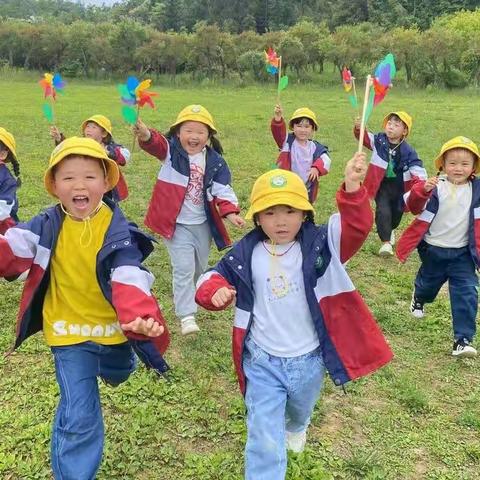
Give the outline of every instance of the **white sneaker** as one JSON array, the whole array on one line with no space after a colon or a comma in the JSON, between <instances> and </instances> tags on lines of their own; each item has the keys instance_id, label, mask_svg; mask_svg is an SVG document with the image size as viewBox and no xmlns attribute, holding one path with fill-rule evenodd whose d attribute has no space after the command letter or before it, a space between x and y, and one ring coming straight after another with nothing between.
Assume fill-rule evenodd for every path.
<instances>
[{"instance_id":1,"label":"white sneaker","mask_svg":"<svg viewBox=\"0 0 480 480\"><path fill-rule=\"evenodd\" d=\"M460 358L473 358L477 356L477 350L472 346L468 340L464 339L455 340L452 351L452 356Z\"/></svg>"},{"instance_id":2,"label":"white sneaker","mask_svg":"<svg viewBox=\"0 0 480 480\"><path fill-rule=\"evenodd\" d=\"M182 335L189 335L195 333L196 333L200 330L197 324L193 315L191 315L181 319L181 331Z\"/></svg>"},{"instance_id":3,"label":"white sneaker","mask_svg":"<svg viewBox=\"0 0 480 480\"><path fill-rule=\"evenodd\" d=\"M387 243L383 243L379 250L378 255L382 257L388 257L393 256L393 251L392 244L388 242Z\"/></svg>"},{"instance_id":4,"label":"white sneaker","mask_svg":"<svg viewBox=\"0 0 480 480\"><path fill-rule=\"evenodd\" d=\"M300 453L304 450L306 442L306 431L296 432L290 432L286 431L286 441L287 449L295 453Z\"/></svg>"},{"instance_id":5,"label":"white sneaker","mask_svg":"<svg viewBox=\"0 0 480 480\"><path fill-rule=\"evenodd\" d=\"M395 232L396 231L392 230L390 239L390 243L393 247L394 246L396 241Z\"/></svg>"}]
</instances>

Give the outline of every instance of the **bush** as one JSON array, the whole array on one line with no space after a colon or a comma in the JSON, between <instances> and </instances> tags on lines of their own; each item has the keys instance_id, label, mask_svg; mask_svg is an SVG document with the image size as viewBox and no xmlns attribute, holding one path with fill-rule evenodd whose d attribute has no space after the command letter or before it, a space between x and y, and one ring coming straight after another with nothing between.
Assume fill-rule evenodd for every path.
<instances>
[{"instance_id":1,"label":"bush","mask_svg":"<svg viewBox=\"0 0 480 480\"><path fill-rule=\"evenodd\" d=\"M440 76L443 83L445 87L449 89L462 88L466 87L468 83L468 79L466 74L458 69L453 68L443 73Z\"/></svg>"}]
</instances>

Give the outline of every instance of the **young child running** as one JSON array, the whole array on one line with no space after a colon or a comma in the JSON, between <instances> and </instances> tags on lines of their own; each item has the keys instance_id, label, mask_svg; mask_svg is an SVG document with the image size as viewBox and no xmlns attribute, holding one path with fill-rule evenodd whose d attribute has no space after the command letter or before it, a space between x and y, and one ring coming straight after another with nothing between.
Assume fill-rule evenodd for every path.
<instances>
[{"instance_id":1,"label":"young child running","mask_svg":"<svg viewBox=\"0 0 480 480\"><path fill-rule=\"evenodd\" d=\"M375 198L376 207L375 212L375 222L378 235L382 243L378 253L381 257L388 257L393 255L393 246L395 242L395 230L399 225L402 218L405 205L403 197L417 180L426 180L427 174L416 152L406 141L407 136L412 132L412 117L404 111L395 111L387 114L383 120L383 131L376 134L367 131L364 138L364 146L373 152L364 183L369 193L370 198ZM360 129L360 120L356 119L354 134L358 140Z\"/></svg>"},{"instance_id":2,"label":"young child running","mask_svg":"<svg viewBox=\"0 0 480 480\"><path fill-rule=\"evenodd\" d=\"M16 153L16 143L13 135L0 126L0 234L4 234L6 230L18 222L18 202L16 193L17 189L21 184L20 177L20 169ZM11 162L15 178L12 174L6 164Z\"/></svg>"},{"instance_id":3,"label":"young child running","mask_svg":"<svg viewBox=\"0 0 480 480\"><path fill-rule=\"evenodd\" d=\"M452 355L458 357L474 357L478 353L471 343L476 331L476 317L478 305L478 280L475 269L480 268L480 221L478 213L480 209L480 180L474 176L480 169L479 151L476 144L466 137L458 136L445 143L435 161L435 168L444 175L430 178L424 182L417 183L411 190L407 200L409 209L415 214L420 214L405 231L399 241L397 251L398 257L403 263L416 246L422 263L416 277L410 310L414 317L420 318L424 316L424 304L433 302L443 284L448 280L453 328L453 344Z\"/></svg>"},{"instance_id":4,"label":"young child running","mask_svg":"<svg viewBox=\"0 0 480 480\"><path fill-rule=\"evenodd\" d=\"M93 139L102 145L105 149L109 158L113 160L120 166L124 166L129 162L131 154L129 150L122 145L115 142L112 135L112 125L110 120L104 115L96 114L86 119L81 126L81 130L84 137ZM115 188L107 193L107 197L117 202L124 200L128 197L128 187L121 170L119 173L119 180ZM57 145L66 138L55 125L50 128L50 134Z\"/></svg>"},{"instance_id":5,"label":"young child running","mask_svg":"<svg viewBox=\"0 0 480 480\"><path fill-rule=\"evenodd\" d=\"M239 215L238 201L231 186L231 174L226 162L222 157L222 147L215 135L217 131L210 113L202 105L189 105L179 112L176 120L165 137L153 129L149 129L139 120L134 128L134 132L138 137L140 147L164 162L159 173L146 216L145 223L149 228L162 236L169 253L173 272L173 288L175 312L180 321L182 334L187 335L200 331L195 319L197 308L195 301L195 282L207 267L212 236L219 250L230 246L231 242L222 220L224 218L237 227L244 227L245 221ZM206 144L210 139L211 147Z\"/></svg>"},{"instance_id":6,"label":"young child running","mask_svg":"<svg viewBox=\"0 0 480 480\"><path fill-rule=\"evenodd\" d=\"M318 125L315 113L307 107L298 108L293 114L289 122L289 128L292 132L287 135L286 126L281 105L277 104L274 110L274 116L271 122L271 131L274 139L280 149L280 153L277 162L279 168L296 172L307 186L310 202L314 203L318 194L318 177L328 174L331 163L327 147L312 139L314 132L318 130Z\"/></svg>"},{"instance_id":7,"label":"young child running","mask_svg":"<svg viewBox=\"0 0 480 480\"><path fill-rule=\"evenodd\" d=\"M29 221L10 228L0 239L0 276L16 276L29 269L18 313L15 348L31 335L41 330L53 354L60 397L53 425L51 445L51 459L54 478L64 480L90 480L94 478L101 462L104 440L104 430L97 377L113 387L125 381L135 368L135 353L150 367L163 374L168 368L162 356L168 344L168 333L158 305L150 290L154 278L141 263L153 249L151 239L127 221L113 200L102 201L103 194L115 186L119 176L117 164L107 156L105 150L93 139L72 137L59 144L52 153L44 179L46 190L60 202Z\"/></svg>"},{"instance_id":8,"label":"young child running","mask_svg":"<svg viewBox=\"0 0 480 480\"><path fill-rule=\"evenodd\" d=\"M233 358L247 409L247 440L245 452L245 479L250 480L280 480L285 478L286 464L286 448L299 453L305 447L307 429L314 406L322 388L324 374L327 370L336 386L372 372L390 361L392 354L372 315L345 270L344 263L361 247L372 226L373 218L366 189L361 184L366 168L364 153L354 155L345 168L345 182L337 193L338 213L331 216L328 224L317 226L313 224L313 210L304 184L296 174L278 169L262 174L253 185L247 218L253 217L256 227L234 246L217 265L199 279L196 297L197 303L210 310L222 310L235 300L235 316L233 332Z\"/></svg>"}]
</instances>

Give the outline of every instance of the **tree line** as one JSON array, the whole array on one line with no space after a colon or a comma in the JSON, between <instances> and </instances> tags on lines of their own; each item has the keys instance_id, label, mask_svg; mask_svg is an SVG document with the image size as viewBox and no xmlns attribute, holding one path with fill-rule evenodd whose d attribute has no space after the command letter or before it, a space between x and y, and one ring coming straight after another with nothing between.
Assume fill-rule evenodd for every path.
<instances>
[{"instance_id":1,"label":"tree line","mask_svg":"<svg viewBox=\"0 0 480 480\"><path fill-rule=\"evenodd\" d=\"M332 64L339 73L345 64L358 76L371 72L373 66L388 51L395 55L398 70L403 71L406 81L423 87L430 84L449 87L479 86L480 80L480 9L445 15L434 20L429 28L423 31L415 27L398 26L393 28L370 22L339 26L332 31L326 22L317 23L311 20L303 20L288 28L260 34L253 30L234 33L222 30L218 25L200 21L195 24L192 31L164 32L133 19L124 19L120 21L91 22L84 20L77 20L69 24L58 22L33 22L12 19L0 20L0 63L8 67L49 71L58 71L67 76L103 77L134 72L140 75L187 74L196 79L238 79L245 82L266 80L263 50L271 46L282 56L284 71L298 79L307 81L323 73L326 64Z\"/></svg>"}]
</instances>

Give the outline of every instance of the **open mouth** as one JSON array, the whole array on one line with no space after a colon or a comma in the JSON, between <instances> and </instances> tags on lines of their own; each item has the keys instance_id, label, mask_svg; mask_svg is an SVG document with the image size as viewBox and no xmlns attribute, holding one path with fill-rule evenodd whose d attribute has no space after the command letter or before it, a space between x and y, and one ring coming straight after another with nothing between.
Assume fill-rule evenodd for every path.
<instances>
[{"instance_id":1,"label":"open mouth","mask_svg":"<svg viewBox=\"0 0 480 480\"><path fill-rule=\"evenodd\" d=\"M83 209L87 207L89 203L89 198L86 196L77 196L73 197L73 203L75 207L79 209Z\"/></svg>"}]
</instances>

